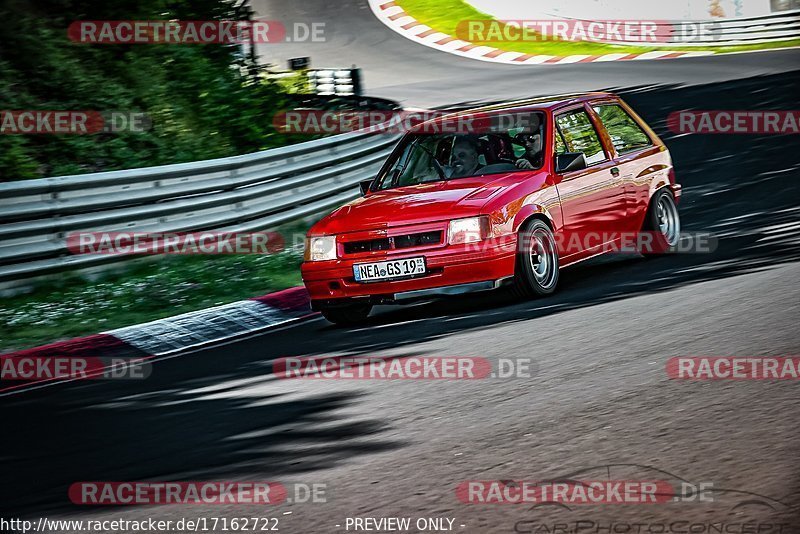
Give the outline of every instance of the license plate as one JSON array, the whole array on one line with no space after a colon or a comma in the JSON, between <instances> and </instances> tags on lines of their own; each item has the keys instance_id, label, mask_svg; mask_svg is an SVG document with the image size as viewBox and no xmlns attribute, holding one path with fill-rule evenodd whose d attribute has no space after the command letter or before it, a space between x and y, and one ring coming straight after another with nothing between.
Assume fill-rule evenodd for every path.
<instances>
[{"instance_id":1,"label":"license plate","mask_svg":"<svg viewBox=\"0 0 800 534\"><path fill-rule=\"evenodd\" d=\"M426 273L425 257L417 257L398 260L358 264L353 265L353 271L356 282L365 282L381 280L387 280L407 277Z\"/></svg>"}]
</instances>

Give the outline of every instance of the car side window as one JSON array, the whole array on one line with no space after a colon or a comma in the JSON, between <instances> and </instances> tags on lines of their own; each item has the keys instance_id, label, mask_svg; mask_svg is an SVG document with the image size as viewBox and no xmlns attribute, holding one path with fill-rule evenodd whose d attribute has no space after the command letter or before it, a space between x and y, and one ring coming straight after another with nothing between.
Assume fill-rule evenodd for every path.
<instances>
[{"instance_id":1,"label":"car side window","mask_svg":"<svg viewBox=\"0 0 800 534\"><path fill-rule=\"evenodd\" d=\"M556 134L556 150L559 151L559 137L564 136L562 140L569 152L583 152L588 166L607 159L598 135L586 111L581 109L562 114L556 117L556 123L558 130Z\"/></svg>"},{"instance_id":2,"label":"car side window","mask_svg":"<svg viewBox=\"0 0 800 534\"><path fill-rule=\"evenodd\" d=\"M593 106L594 111L598 114L609 135L616 150L620 154L647 147L652 146L653 142L637 123L620 105L614 104L604 104Z\"/></svg>"}]
</instances>

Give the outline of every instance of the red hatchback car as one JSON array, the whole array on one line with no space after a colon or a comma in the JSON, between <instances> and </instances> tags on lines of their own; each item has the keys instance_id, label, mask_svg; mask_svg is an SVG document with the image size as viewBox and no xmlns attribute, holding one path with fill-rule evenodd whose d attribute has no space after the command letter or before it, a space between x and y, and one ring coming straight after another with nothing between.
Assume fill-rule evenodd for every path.
<instances>
[{"instance_id":1,"label":"red hatchback car","mask_svg":"<svg viewBox=\"0 0 800 534\"><path fill-rule=\"evenodd\" d=\"M375 304L398 304L437 296L487 290L510 284L521 296L548 295L556 289L560 268L619 248L622 241L646 236L635 244L657 253L677 244L681 233L677 206L682 188L675 181L671 156L661 140L618 96L608 93L589 93L538 99L470 110L434 119L405 134L375 178L361 184L363 196L335 210L308 230L302 276L314 307L333 323L352 324L366 318Z\"/></svg>"}]
</instances>

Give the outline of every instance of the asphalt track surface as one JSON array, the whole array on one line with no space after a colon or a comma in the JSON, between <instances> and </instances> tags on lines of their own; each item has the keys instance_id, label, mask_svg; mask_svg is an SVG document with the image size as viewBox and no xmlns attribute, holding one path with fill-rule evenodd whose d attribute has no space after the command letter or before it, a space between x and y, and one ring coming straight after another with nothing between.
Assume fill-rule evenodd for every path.
<instances>
[{"instance_id":1,"label":"asphalt track surface","mask_svg":"<svg viewBox=\"0 0 800 534\"><path fill-rule=\"evenodd\" d=\"M800 354L798 327L800 295L800 153L795 136L674 136L665 130L664 119L674 109L796 109L800 73L784 65L785 75L757 76L741 65L739 75L717 84L657 85L645 79L623 95L666 140L685 191L680 208L685 231L713 232L719 247L711 254L683 254L648 260L630 256L593 261L562 272L560 291L547 299L519 302L504 292L380 310L361 328L335 328L318 317L282 330L156 362L147 381L72 382L1 398L4 433L1 456L0 517L99 519L160 519L273 516L283 532L343 532L347 517L450 517L459 532L549 532L540 526L585 521L586 531L614 524L673 525L680 533L683 521L739 525L752 520L766 532L800 532L800 439L798 382L693 382L668 380L664 365L671 356L780 356ZM585 479L661 479L714 483L714 502L559 507L465 505L456 498L455 487L464 480L538 480L570 476ZM262 506L75 507L66 496L73 481L265 480L327 484L327 502ZM531 358L534 377L464 381L410 381L277 380L270 369L276 357L317 355L462 356ZM439 85L436 98L462 101L471 99L449 85ZM758 55L776 68L788 57L783 53ZM561 75L541 70L535 74L544 83ZM706 60L707 70L726 70L713 58Z\"/></svg>"}]
</instances>

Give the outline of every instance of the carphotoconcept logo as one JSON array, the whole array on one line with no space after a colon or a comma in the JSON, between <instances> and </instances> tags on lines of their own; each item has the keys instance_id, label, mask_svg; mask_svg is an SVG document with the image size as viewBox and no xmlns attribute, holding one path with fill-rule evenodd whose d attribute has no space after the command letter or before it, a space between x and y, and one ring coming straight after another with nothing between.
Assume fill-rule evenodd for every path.
<instances>
[{"instance_id":1,"label":"carphotoconcept logo","mask_svg":"<svg viewBox=\"0 0 800 534\"><path fill-rule=\"evenodd\" d=\"M462 482L456 489L457 496L463 503L484 505L505 504L524 504L525 517L516 522L513 531L520 533L600 533L604 532L677 534L722 532L739 534L747 532L770 534L789 532L788 525L775 521L760 523L744 520L741 515L749 510L781 512L790 509L787 504L776 499L747 490L724 488L712 481L691 481L653 466L629 463L592 466L541 482L531 482L507 480ZM610 520L605 512L601 518L580 505L633 504L659 504L668 502L691 505L702 503L707 511L712 505L726 508L726 515L718 519L706 515L704 519L682 517L680 507L669 508L668 520L662 521L652 518L639 521ZM545 521L538 515L544 510L551 521ZM564 517L552 522L554 512Z\"/></svg>"}]
</instances>

